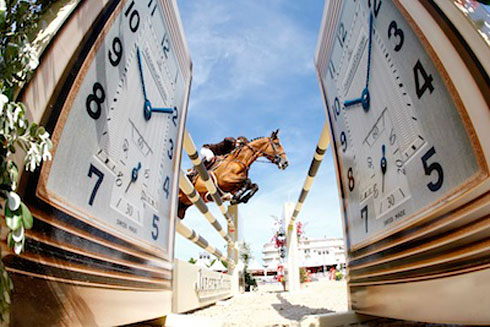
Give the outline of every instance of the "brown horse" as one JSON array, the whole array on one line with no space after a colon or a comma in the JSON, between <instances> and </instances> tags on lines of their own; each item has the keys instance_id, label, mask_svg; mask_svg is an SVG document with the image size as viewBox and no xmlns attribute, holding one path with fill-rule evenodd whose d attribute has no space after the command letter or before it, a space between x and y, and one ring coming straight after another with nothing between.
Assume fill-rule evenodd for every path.
<instances>
[{"instance_id":1,"label":"brown horse","mask_svg":"<svg viewBox=\"0 0 490 327\"><path fill-rule=\"evenodd\" d=\"M258 186L252 182L248 177L248 173L251 165L260 157L264 157L274 164L280 169L286 169L288 165L287 157L281 144L278 137L279 130L275 130L269 137L263 137L255 139L241 146L222 158L220 164L210 173L217 182L218 189L224 201L232 201L233 204L242 203L246 203L258 190ZM191 181L205 203L211 201L205 184L199 175ZM186 209L192 205L192 203L184 193L180 190L179 195L179 201L178 218L184 219Z\"/></svg>"}]
</instances>

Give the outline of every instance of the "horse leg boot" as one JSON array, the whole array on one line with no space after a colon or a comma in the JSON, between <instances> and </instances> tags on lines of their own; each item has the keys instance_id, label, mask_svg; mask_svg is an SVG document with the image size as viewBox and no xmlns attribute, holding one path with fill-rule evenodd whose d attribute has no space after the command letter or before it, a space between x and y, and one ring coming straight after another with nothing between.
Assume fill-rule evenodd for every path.
<instances>
[{"instance_id":1,"label":"horse leg boot","mask_svg":"<svg viewBox=\"0 0 490 327\"><path fill-rule=\"evenodd\" d=\"M256 183L252 184L250 189L248 193L244 196L243 197L241 200L242 203L247 203L252 196L259 190L259 187Z\"/></svg>"},{"instance_id":2,"label":"horse leg boot","mask_svg":"<svg viewBox=\"0 0 490 327\"><path fill-rule=\"evenodd\" d=\"M246 179L243 183L239 190L233 195L233 198L231 202L232 205L240 203L241 198L245 193L246 191L250 189L251 185L251 181L250 179Z\"/></svg>"}]
</instances>

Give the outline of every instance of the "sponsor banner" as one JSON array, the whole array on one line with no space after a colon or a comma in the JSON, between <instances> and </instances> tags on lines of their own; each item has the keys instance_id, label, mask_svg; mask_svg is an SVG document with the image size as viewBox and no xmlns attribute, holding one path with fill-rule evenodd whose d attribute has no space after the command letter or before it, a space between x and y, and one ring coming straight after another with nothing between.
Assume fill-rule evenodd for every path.
<instances>
[{"instance_id":1,"label":"sponsor banner","mask_svg":"<svg viewBox=\"0 0 490 327\"><path fill-rule=\"evenodd\" d=\"M187 262L176 259L174 269L174 283L173 288L174 292L173 305L172 311L178 313L189 311L215 303L220 300L228 298L232 296L232 276L222 273L212 271L204 267L194 265Z\"/></svg>"}]
</instances>

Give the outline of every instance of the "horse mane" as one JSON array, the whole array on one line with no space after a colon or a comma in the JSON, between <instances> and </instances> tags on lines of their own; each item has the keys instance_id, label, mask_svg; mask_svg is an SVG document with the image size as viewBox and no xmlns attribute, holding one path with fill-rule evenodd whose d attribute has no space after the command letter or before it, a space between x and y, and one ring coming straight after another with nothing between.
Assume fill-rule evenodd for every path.
<instances>
[{"instance_id":1,"label":"horse mane","mask_svg":"<svg viewBox=\"0 0 490 327\"><path fill-rule=\"evenodd\" d=\"M254 141L259 139L266 138L265 136L259 136L261 137L256 137L248 141L250 142L247 143L250 143Z\"/></svg>"},{"instance_id":2,"label":"horse mane","mask_svg":"<svg viewBox=\"0 0 490 327\"><path fill-rule=\"evenodd\" d=\"M243 148L245 148L245 144L244 144L236 148L231 152L224 157L225 159L228 155L229 156L235 155L238 156ZM265 136L258 136L260 137L256 137L249 140L246 144L248 144L254 141L261 139L266 138Z\"/></svg>"}]
</instances>

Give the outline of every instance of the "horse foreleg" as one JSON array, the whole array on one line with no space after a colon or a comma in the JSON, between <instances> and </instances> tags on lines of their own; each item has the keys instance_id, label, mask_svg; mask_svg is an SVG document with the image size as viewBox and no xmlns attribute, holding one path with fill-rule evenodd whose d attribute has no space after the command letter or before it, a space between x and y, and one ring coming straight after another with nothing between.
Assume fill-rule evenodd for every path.
<instances>
[{"instance_id":1,"label":"horse foreleg","mask_svg":"<svg viewBox=\"0 0 490 327\"><path fill-rule=\"evenodd\" d=\"M252 184L250 179L246 179L238 191L234 193L233 198L231 202L233 204L237 204L241 202L241 199L244 194L249 190Z\"/></svg>"},{"instance_id":2,"label":"horse foreleg","mask_svg":"<svg viewBox=\"0 0 490 327\"><path fill-rule=\"evenodd\" d=\"M177 215L180 219L184 219L186 210L191 206L192 206L192 203L188 197L181 191L179 191L178 204L178 210Z\"/></svg>"},{"instance_id":3,"label":"horse foreleg","mask_svg":"<svg viewBox=\"0 0 490 327\"><path fill-rule=\"evenodd\" d=\"M241 200L242 203L247 203L249 200L259 189L258 185L254 183L255 184L252 184L250 188L250 192L244 196Z\"/></svg>"}]
</instances>

